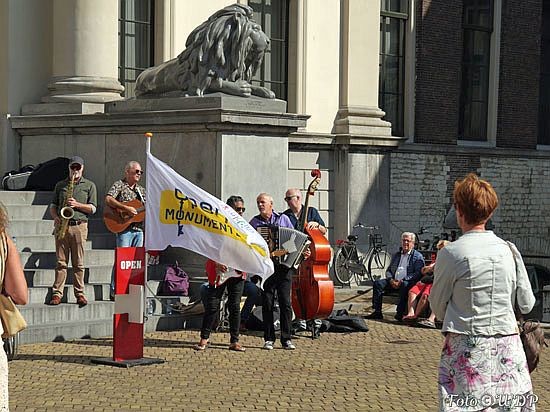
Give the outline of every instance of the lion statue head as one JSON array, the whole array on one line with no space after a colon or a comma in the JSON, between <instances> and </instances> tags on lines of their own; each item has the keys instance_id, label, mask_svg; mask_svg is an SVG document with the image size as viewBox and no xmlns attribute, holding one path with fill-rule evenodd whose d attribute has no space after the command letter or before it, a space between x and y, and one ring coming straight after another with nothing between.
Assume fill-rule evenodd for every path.
<instances>
[{"instance_id":1,"label":"lion statue head","mask_svg":"<svg viewBox=\"0 0 550 412\"><path fill-rule=\"evenodd\" d=\"M201 96L206 93L218 91L241 96L255 95L267 98L275 98L274 93L268 89L250 84L251 80L262 62L270 41L259 25L252 18L252 8L247 5L234 4L218 11L194 30L187 38L185 50L176 58L142 72L136 81L136 97L146 97L164 95L173 92L182 92L187 95Z\"/></svg>"}]
</instances>

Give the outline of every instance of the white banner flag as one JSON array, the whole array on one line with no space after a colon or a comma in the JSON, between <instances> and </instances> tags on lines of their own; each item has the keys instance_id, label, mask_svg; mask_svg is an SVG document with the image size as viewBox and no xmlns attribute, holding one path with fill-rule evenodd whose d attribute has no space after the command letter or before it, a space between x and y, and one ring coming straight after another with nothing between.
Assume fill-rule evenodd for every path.
<instances>
[{"instance_id":1,"label":"white banner flag","mask_svg":"<svg viewBox=\"0 0 550 412\"><path fill-rule=\"evenodd\" d=\"M261 276L264 280L275 271L270 256L268 247L262 236L228 205L185 179L177 173L169 166L148 152L146 170L147 177L146 194L147 201L145 227L145 246L147 250L163 250L168 246L180 247L193 251L213 260L241 271Z\"/></svg>"}]
</instances>

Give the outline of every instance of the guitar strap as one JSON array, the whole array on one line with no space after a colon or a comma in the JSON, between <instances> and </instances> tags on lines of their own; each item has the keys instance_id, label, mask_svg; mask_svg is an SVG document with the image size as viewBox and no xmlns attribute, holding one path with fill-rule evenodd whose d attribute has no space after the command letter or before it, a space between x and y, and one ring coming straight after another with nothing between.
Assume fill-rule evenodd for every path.
<instances>
[{"instance_id":1,"label":"guitar strap","mask_svg":"<svg viewBox=\"0 0 550 412\"><path fill-rule=\"evenodd\" d=\"M143 196L140 190L138 185L136 184L135 190L137 194L140 201L144 204L145 204L145 201Z\"/></svg>"}]
</instances>

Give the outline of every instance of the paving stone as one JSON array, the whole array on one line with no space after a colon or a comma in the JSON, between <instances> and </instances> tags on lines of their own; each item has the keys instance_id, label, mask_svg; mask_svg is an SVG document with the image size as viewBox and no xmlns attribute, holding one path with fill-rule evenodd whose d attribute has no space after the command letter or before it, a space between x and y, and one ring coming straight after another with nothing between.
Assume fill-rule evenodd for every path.
<instances>
[{"instance_id":1,"label":"paving stone","mask_svg":"<svg viewBox=\"0 0 550 412\"><path fill-rule=\"evenodd\" d=\"M303 335L293 340L297 346L296 351L286 351L277 345L273 351L262 351L263 338L260 332L248 332L241 336L241 343L248 349L244 354L228 351L229 335L225 333L213 333L210 346L205 352L197 352L192 349L199 339L199 332L193 330L146 333L145 356L166 359L164 364L125 369L91 364L91 358L112 356L112 339L107 338L21 345L19 357L10 363L10 406L13 411L127 411L131 410L150 411L332 410L337 411L433 411L437 409L437 370L443 337L439 331L411 327L393 322L393 313L387 312L385 321L367 321L370 331L366 333L336 334L324 333L319 340L312 340ZM550 411L550 353L547 349L538 370L533 375L534 393L540 397L537 410ZM367 293L350 300L357 307L370 301Z\"/></svg>"}]
</instances>

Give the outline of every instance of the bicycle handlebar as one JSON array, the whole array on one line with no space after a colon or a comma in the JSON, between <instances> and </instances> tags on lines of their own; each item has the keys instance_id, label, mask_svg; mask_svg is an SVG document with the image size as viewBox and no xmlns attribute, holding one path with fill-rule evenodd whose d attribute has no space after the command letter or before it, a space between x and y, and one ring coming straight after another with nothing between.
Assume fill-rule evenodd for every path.
<instances>
[{"instance_id":1,"label":"bicycle handlebar","mask_svg":"<svg viewBox=\"0 0 550 412\"><path fill-rule=\"evenodd\" d=\"M353 228L362 228L368 230L378 230L379 228L379 226L366 226L361 223L359 223L355 225L354 224Z\"/></svg>"},{"instance_id":2,"label":"bicycle handlebar","mask_svg":"<svg viewBox=\"0 0 550 412\"><path fill-rule=\"evenodd\" d=\"M429 226L427 227L423 226L422 225L417 233L419 235L421 235L427 233L431 233L431 227Z\"/></svg>"}]
</instances>

